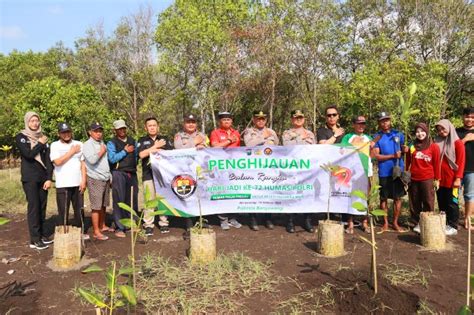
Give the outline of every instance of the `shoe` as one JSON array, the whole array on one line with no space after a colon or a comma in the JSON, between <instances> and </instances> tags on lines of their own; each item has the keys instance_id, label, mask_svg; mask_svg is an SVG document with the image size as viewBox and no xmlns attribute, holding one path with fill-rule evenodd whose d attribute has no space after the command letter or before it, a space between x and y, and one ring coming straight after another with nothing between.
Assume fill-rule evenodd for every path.
<instances>
[{"instance_id":1,"label":"shoe","mask_svg":"<svg viewBox=\"0 0 474 315\"><path fill-rule=\"evenodd\" d=\"M448 225L447 225L445 229L445 234L448 236L452 236L457 235L457 229L454 228Z\"/></svg>"},{"instance_id":2,"label":"shoe","mask_svg":"<svg viewBox=\"0 0 474 315\"><path fill-rule=\"evenodd\" d=\"M224 220L226 221L221 221L220 225L222 230L228 230L230 229L230 225L228 220Z\"/></svg>"},{"instance_id":3,"label":"shoe","mask_svg":"<svg viewBox=\"0 0 474 315\"><path fill-rule=\"evenodd\" d=\"M310 220L308 219L306 219L304 223L303 228L309 233L314 233L315 230L314 229L313 225L312 225Z\"/></svg>"},{"instance_id":4,"label":"shoe","mask_svg":"<svg viewBox=\"0 0 474 315\"><path fill-rule=\"evenodd\" d=\"M229 225L233 227L239 229L237 228L241 228L242 225L235 219L230 219L229 221Z\"/></svg>"},{"instance_id":5,"label":"shoe","mask_svg":"<svg viewBox=\"0 0 474 315\"><path fill-rule=\"evenodd\" d=\"M87 241L85 240L90 240L90 236L87 234L82 234L82 240Z\"/></svg>"},{"instance_id":6,"label":"shoe","mask_svg":"<svg viewBox=\"0 0 474 315\"><path fill-rule=\"evenodd\" d=\"M289 233L295 233L295 228L293 223L288 223L286 227L286 231Z\"/></svg>"},{"instance_id":7,"label":"shoe","mask_svg":"<svg viewBox=\"0 0 474 315\"><path fill-rule=\"evenodd\" d=\"M258 231L259 229L258 224L257 226L257 221L255 216L251 216L250 219L249 225L250 229L254 231Z\"/></svg>"},{"instance_id":8,"label":"shoe","mask_svg":"<svg viewBox=\"0 0 474 315\"><path fill-rule=\"evenodd\" d=\"M265 223L266 228L272 230L274 229L274 225L271 220L267 220Z\"/></svg>"},{"instance_id":9,"label":"shoe","mask_svg":"<svg viewBox=\"0 0 474 315\"><path fill-rule=\"evenodd\" d=\"M186 231L191 231L189 230L193 227L193 223L191 218L185 218L185 227Z\"/></svg>"},{"instance_id":10,"label":"shoe","mask_svg":"<svg viewBox=\"0 0 474 315\"><path fill-rule=\"evenodd\" d=\"M29 246L30 248L34 249L43 250L49 248L49 246L45 244L40 240L40 241L35 242L31 242Z\"/></svg>"},{"instance_id":11,"label":"shoe","mask_svg":"<svg viewBox=\"0 0 474 315\"><path fill-rule=\"evenodd\" d=\"M160 233L165 234L165 233L169 233L170 231L168 226L161 226L160 229Z\"/></svg>"},{"instance_id":12,"label":"shoe","mask_svg":"<svg viewBox=\"0 0 474 315\"><path fill-rule=\"evenodd\" d=\"M420 234L421 233L420 229L420 225L418 223L413 229L414 232Z\"/></svg>"},{"instance_id":13,"label":"shoe","mask_svg":"<svg viewBox=\"0 0 474 315\"><path fill-rule=\"evenodd\" d=\"M52 239L50 239L46 237L42 237L41 240L43 243L43 244L48 245L54 243L54 240Z\"/></svg>"},{"instance_id":14,"label":"shoe","mask_svg":"<svg viewBox=\"0 0 474 315\"><path fill-rule=\"evenodd\" d=\"M145 235L148 236L152 236L153 234L153 228L151 227L146 227L145 230Z\"/></svg>"},{"instance_id":15,"label":"shoe","mask_svg":"<svg viewBox=\"0 0 474 315\"><path fill-rule=\"evenodd\" d=\"M119 238L125 238L126 236L125 232L118 230L115 232L115 236Z\"/></svg>"}]
</instances>

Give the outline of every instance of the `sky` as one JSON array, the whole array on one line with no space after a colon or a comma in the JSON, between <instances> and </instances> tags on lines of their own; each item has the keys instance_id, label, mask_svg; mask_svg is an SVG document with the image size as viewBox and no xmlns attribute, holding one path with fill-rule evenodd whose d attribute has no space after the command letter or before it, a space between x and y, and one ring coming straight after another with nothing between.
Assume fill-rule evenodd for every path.
<instances>
[{"instance_id":1,"label":"sky","mask_svg":"<svg viewBox=\"0 0 474 315\"><path fill-rule=\"evenodd\" d=\"M87 29L102 23L107 33L111 34L122 17L138 12L140 6L151 5L156 14L161 12L175 1L172 0L54 0L0 0L0 53L8 54L15 49L19 51L45 52L61 40L67 48L74 48L74 41L79 38L84 37Z\"/></svg>"}]
</instances>

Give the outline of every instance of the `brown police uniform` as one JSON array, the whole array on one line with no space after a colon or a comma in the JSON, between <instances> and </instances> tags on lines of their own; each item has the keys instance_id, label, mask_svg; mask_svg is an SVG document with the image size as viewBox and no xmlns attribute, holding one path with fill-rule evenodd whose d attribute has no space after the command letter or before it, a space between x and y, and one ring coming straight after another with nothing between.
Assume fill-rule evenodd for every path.
<instances>
[{"instance_id":1,"label":"brown police uniform","mask_svg":"<svg viewBox=\"0 0 474 315\"><path fill-rule=\"evenodd\" d=\"M207 141L208 143L207 137L204 133L197 131L193 132L195 133L190 134L184 131L181 131L176 134L174 138L174 145L175 149L181 149L199 147L197 148L207 147ZM199 137L203 140L202 141L199 145L195 146L195 140L198 136Z\"/></svg>"}]
</instances>

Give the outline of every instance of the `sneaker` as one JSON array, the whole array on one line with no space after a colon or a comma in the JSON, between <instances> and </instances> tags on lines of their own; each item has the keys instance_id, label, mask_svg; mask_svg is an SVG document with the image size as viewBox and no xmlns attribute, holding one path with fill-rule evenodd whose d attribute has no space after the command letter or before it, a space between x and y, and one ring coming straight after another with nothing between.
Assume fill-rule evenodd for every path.
<instances>
[{"instance_id":1,"label":"sneaker","mask_svg":"<svg viewBox=\"0 0 474 315\"><path fill-rule=\"evenodd\" d=\"M90 240L90 236L87 234L82 234L82 240L87 241L85 240Z\"/></svg>"},{"instance_id":2,"label":"sneaker","mask_svg":"<svg viewBox=\"0 0 474 315\"><path fill-rule=\"evenodd\" d=\"M153 234L153 228L151 227L146 227L145 230L145 235L148 236L152 236Z\"/></svg>"},{"instance_id":3,"label":"sneaker","mask_svg":"<svg viewBox=\"0 0 474 315\"><path fill-rule=\"evenodd\" d=\"M414 232L420 234L421 233L420 229L420 225L418 223L413 229Z\"/></svg>"},{"instance_id":4,"label":"sneaker","mask_svg":"<svg viewBox=\"0 0 474 315\"><path fill-rule=\"evenodd\" d=\"M267 220L265 223L266 228L272 230L274 229L274 225L272 221L271 220Z\"/></svg>"},{"instance_id":5,"label":"sneaker","mask_svg":"<svg viewBox=\"0 0 474 315\"><path fill-rule=\"evenodd\" d=\"M235 219L230 219L229 221L229 225L233 227L239 229L237 228L241 228L242 225Z\"/></svg>"},{"instance_id":6,"label":"sneaker","mask_svg":"<svg viewBox=\"0 0 474 315\"><path fill-rule=\"evenodd\" d=\"M42 237L41 240L43 243L44 244L48 245L54 243L54 240L52 239L50 239L46 237Z\"/></svg>"},{"instance_id":7,"label":"sneaker","mask_svg":"<svg viewBox=\"0 0 474 315\"><path fill-rule=\"evenodd\" d=\"M170 231L168 226L161 226L160 228L160 232L163 234L171 232Z\"/></svg>"},{"instance_id":8,"label":"sneaker","mask_svg":"<svg viewBox=\"0 0 474 315\"><path fill-rule=\"evenodd\" d=\"M448 225L447 225L445 229L445 234L448 236L452 236L457 235L457 229L454 228Z\"/></svg>"},{"instance_id":9,"label":"sneaker","mask_svg":"<svg viewBox=\"0 0 474 315\"><path fill-rule=\"evenodd\" d=\"M220 225L222 230L228 230L230 229L230 225L228 220L224 220L226 221L221 221Z\"/></svg>"},{"instance_id":10,"label":"sneaker","mask_svg":"<svg viewBox=\"0 0 474 315\"><path fill-rule=\"evenodd\" d=\"M29 247L33 249L44 250L42 249L47 249L49 246L45 244L40 240L41 241L35 242L30 243Z\"/></svg>"}]
</instances>

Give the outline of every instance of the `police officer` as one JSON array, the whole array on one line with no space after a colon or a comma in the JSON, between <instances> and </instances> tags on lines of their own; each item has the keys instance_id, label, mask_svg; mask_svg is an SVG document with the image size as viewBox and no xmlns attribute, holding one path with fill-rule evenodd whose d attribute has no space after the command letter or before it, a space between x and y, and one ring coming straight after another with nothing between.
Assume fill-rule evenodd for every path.
<instances>
[{"instance_id":1,"label":"police officer","mask_svg":"<svg viewBox=\"0 0 474 315\"><path fill-rule=\"evenodd\" d=\"M279 140L274 130L266 127L267 119L267 114L262 111L257 110L253 112L253 127L246 128L243 133L243 137L245 145L249 147L265 145L279 145ZM257 231L259 230L257 223L257 217L255 213L250 213L250 229ZM273 229L274 226L271 220L271 214L265 214L265 226L269 229Z\"/></svg>"},{"instance_id":2,"label":"police officer","mask_svg":"<svg viewBox=\"0 0 474 315\"><path fill-rule=\"evenodd\" d=\"M305 116L301 110L298 109L291 112L291 120L292 128L288 130L284 131L282 138L283 140L283 145L312 145L317 143L316 138L313 132L309 130L304 128L305 120ZM307 232L312 233L314 232L314 228L311 221L311 214L304 214L304 223L303 227ZM294 222L294 215L289 213L288 217L288 221L286 229L288 233L295 233Z\"/></svg>"},{"instance_id":3,"label":"police officer","mask_svg":"<svg viewBox=\"0 0 474 315\"><path fill-rule=\"evenodd\" d=\"M174 149L194 148L201 149L208 146L209 140L205 134L197 130L197 120L195 115L191 114L184 115L183 130L177 133L174 138Z\"/></svg>"},{"instance_id":4,"label":"police officer","mask_svg":"<svg viewBox=\"0 0 474 315\"><path fill-rule=\"evenodd\" d=\"M197 119L195 115L191 114L184 115L183 130L177 133L174 138L174 148L176 149L195 148L200 149L208 147L209 141L208 137L203 133L197 130ZM186 218L185 221L186 228L186 232L188 232L192 226L193 222L191 218Z\"/></svg>"}]
</instances>

